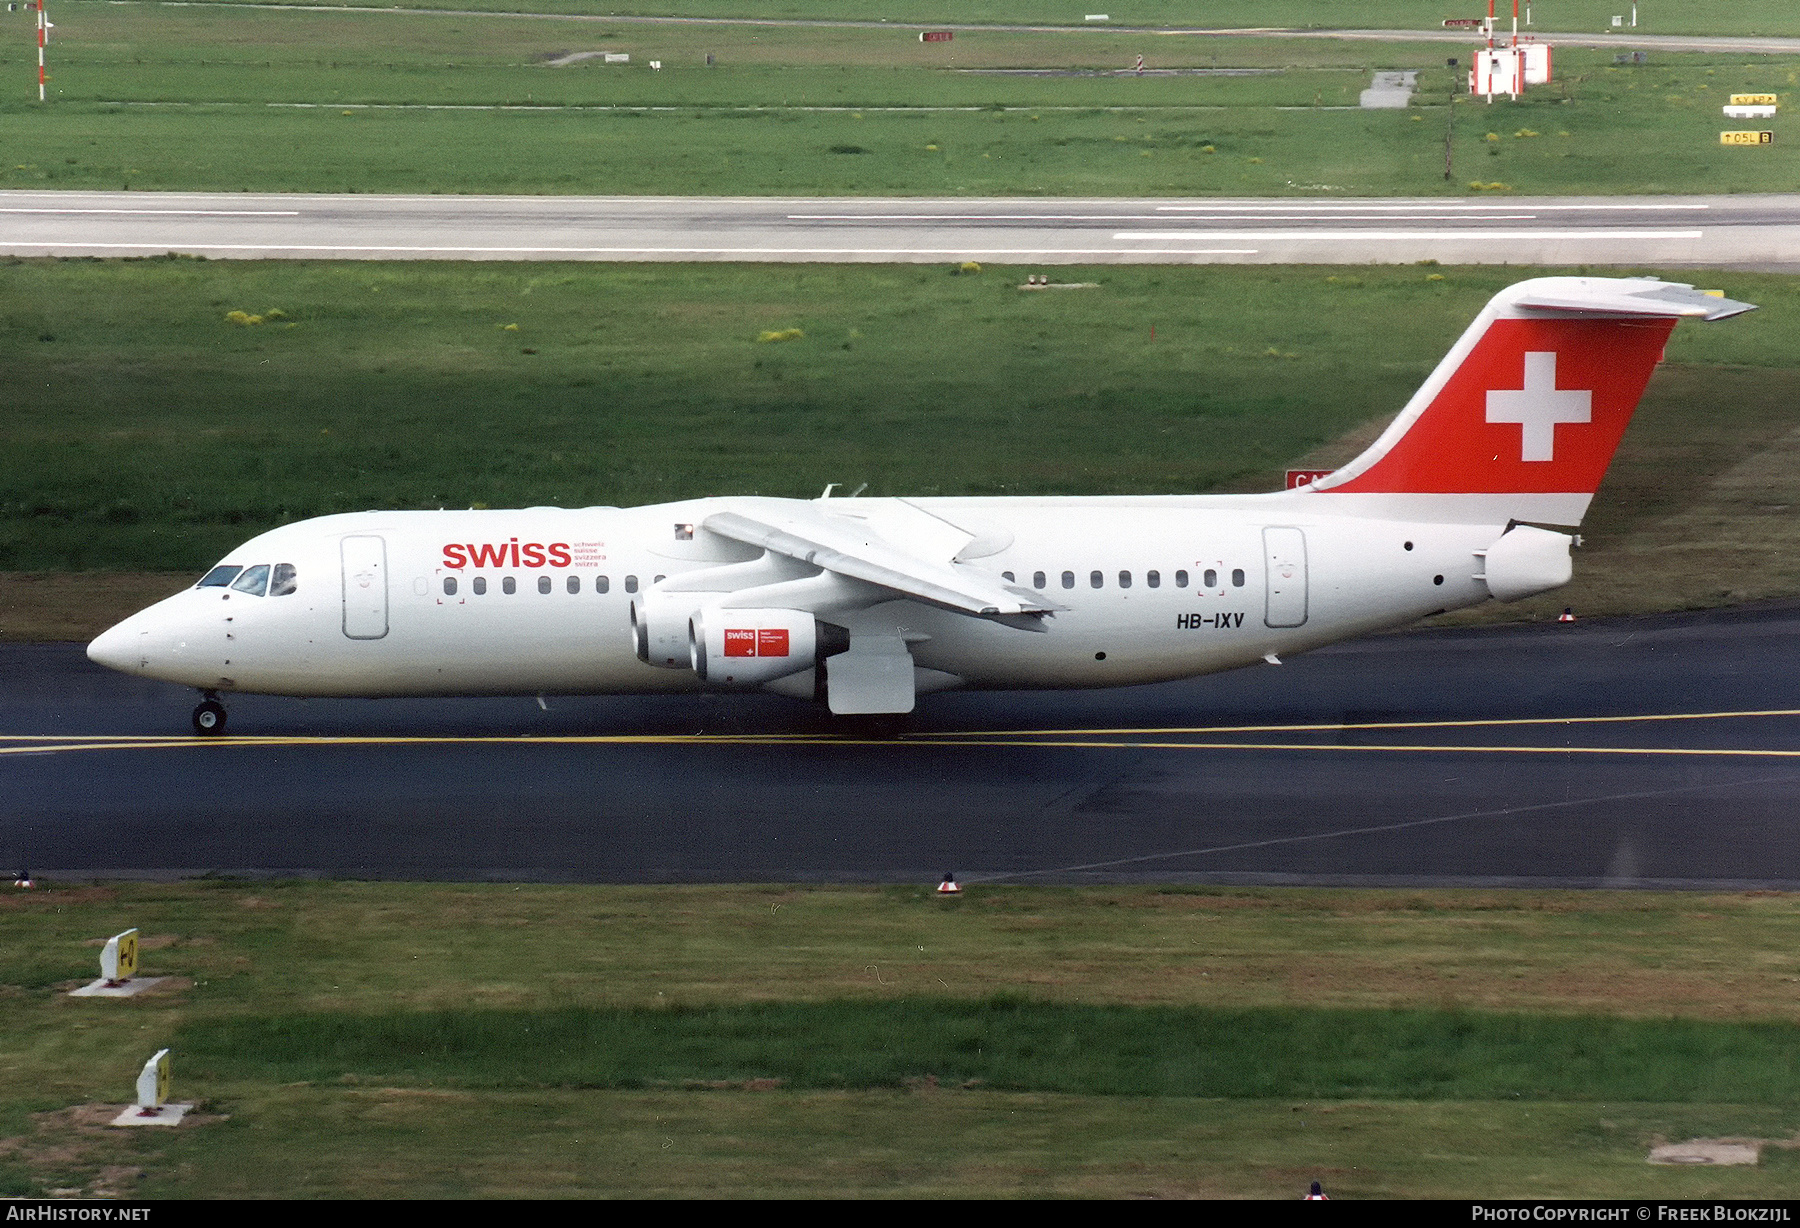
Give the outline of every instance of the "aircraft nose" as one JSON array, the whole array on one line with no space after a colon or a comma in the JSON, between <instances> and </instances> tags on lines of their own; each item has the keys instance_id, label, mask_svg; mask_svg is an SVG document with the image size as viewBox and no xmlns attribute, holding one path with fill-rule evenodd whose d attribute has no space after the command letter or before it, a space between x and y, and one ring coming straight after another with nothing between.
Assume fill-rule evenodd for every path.
<instances>
[{"instance_id":1,"label":"aircraft nose","mask_svg":"<svg viewBox=\"0 0 1800 1228\"><path fill-rule=\"evenodd\" d=\"M138 630L130 625L131 619L109 628L87 646L87 655L90 660L105 667L126 672L134 672L140 664L140 656L136 642L139 638Z\"/></svg>"}]
</instances>

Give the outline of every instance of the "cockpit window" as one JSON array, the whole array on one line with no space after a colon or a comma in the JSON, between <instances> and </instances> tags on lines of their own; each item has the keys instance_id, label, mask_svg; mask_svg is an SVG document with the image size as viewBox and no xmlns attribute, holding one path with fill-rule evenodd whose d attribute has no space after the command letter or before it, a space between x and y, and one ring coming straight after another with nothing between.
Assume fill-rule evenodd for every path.
<instances>
[{"instance_id":1,"label":"cockpit window","mask_svg":"<svg viewBox=\"0 0 1800 1228\"><path fill-rule=\"evenodd\" d=\"M267 564L253 566L246 569L231 586L231 590L259 596L263 595L268 583L270 568Z\"/></svg>"},{"instance_id":2,"label":"cockpit window","mask_svg":"<svg viewBox=\"0 0 1800 1228\"><path fill-rule=\"evenodd\" d=\"M230 584L233 579L243 570L240 566L230 565L221 565L213 569L200 580L195 587L222 587Z\"/></svg>"},{"instance_id":3,"label":"cockpit window","mask_svg":"<svg viewBox=\"0 0 1800 1228\"><path fill-rule=\"evenodd\" d=\"M293 594L297 589L297 571L294 565L286 563L274 565L272 574L269 595L273 597Z\"/></svg>"}]
</instances>

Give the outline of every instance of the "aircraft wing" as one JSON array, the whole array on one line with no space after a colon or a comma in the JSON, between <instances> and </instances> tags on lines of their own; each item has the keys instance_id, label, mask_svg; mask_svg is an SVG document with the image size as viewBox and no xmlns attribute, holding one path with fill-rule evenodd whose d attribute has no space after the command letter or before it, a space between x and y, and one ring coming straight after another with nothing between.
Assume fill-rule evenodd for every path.
<instances>
[{"instance_id":1,"label":"aircraft wing","mask_svg":"<svg viewBox=\"0 0 1800 1228\"><path fill-rule=\"evenodd\" d=\"M1048 614L1058 608L1031 591L1013 588L947 562L938 563L896 546L856 519L822 513L807 505L715 512L703 520L705 530L933 605L981 618Z\"/></svg>"}]
</instances>

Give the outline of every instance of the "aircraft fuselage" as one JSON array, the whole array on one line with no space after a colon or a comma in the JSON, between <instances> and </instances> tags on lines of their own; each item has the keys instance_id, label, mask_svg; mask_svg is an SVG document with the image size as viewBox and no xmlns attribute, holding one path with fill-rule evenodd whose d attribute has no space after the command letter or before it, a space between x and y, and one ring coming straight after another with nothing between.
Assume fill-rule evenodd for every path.
<instances>
[{"instance_id":1,"label":"aircraft fuselage","mask_svg":"<svg viewBox=\"0 0 1800 1228\"><path fill-rule=\"evenodd\" d=\"M253 538L224 561L243 568L291 565L293 591L276 597L219 585L187 589L122 623L95 645L95 657L123 670L203 689L315 696L646 693L709 689L683 660L672 669L640 660L632 643L632 608L666 580L757 559L762 552L692 527L735 502L727 497L634 508L355 513L299 522ZM1487 599L1480 553L1506 525L1417 523L1331 516L1296 517L1293 503L1250 496L1158 498L838 499L796 503L852 518L974 532L983 556L955 564L1042 595L1060 607L1031 630L900 599L835 616L852 631L898 635L912 652L920 692L963 686L993 688L1098 687L1162 681L1229 669Z\"/></svg>"}]
</instances>

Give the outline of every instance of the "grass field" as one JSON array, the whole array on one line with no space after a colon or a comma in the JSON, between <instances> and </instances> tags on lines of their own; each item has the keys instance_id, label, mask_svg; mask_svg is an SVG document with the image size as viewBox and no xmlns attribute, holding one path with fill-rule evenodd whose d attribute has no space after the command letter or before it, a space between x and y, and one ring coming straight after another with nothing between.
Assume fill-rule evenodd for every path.
<instances>
[{"instance_id":1,"label":"grass field","mask_svg":"<svg viewBox=\"0 0 1800 1228\"><path fill-rule=\"evenodd\" d=\"M0 1189L106 1189L155 1195L856 1193L1293 1195L1316 1176L1341 1196L1768 1196L1792 1187L1800 1156L1774 1147L1757 1169L1702 1172L1645 1166L1651 1142L1704 1135L1788 1140L1800 1127L1800 913L1791 897L1581 893L975 888L955 902L919 889L520 887L211 882L66 888L0 897L0 1072ZM122 1099L138 1062L163 1043L175 1048L177 1097L201 1101L204 1124L176 1132L107 1132L92 1105ZM130 924L145 932L145 972L177 977L174 990L127 1002L69 1001L56 987L88 975L98 938Z\"/></svg>"},{"instance_id":2,"label":"grass field","mask_svg":"<svg viewBox=\"0 0 1800 1228\"><path fill-rule=\"evenodd\" d=\"M1108 267L1070 271L1098 289L1050 296L1019 293L1025 270L871 266L480 266L159 260L0 263L0 571L104 573L91 582L0 582L0 635L81 639L168 580L113 582L105 572L197 572L253 533L295 518L376 507L636 504L706 494L815 495L827 482L870 483L873 494L1144 493L1275 488L1288 464L1341 464L1402 405L1490 294L1517 276L1502 268ZM1722 325L1681 328L1589 520L1575 588L1495 612L1523 618L1572 602L1589 614L1678 608L1800 593L1800 564L1788 508L1797 504L1795 401L1800 285L1781 275L1708 278L1765 310ZM230 323L228 311L284 313L254 327ZM794 327L803 339L764 345L759 333Z\"/></svg>"},{"instance_id":3,"label":"grass field","mask_svg":"<svg viewBox=\"0 0 1800 1228\"><path fill-rule=\"evenodd\" d=\"M1517 102L1457 106L1461 172L1444 181L1442 105L1452 84L1442 45L1236 38L1176 39L1114 33L973 32L950 44L923 45L907 30L559 22L509 17L226 10L65 0L52 59L53 106L34 103L35 53L24 22L0 48L0 78L18 83L0 107L0 187L423 192L666 193L848 194L1111 195L1467 194L1472 180L1529 192L1786 191L1796 172L1785 143L1752 152L1718 146L1719 105L1731 91L1790 91L1800 73L1800 57L1657 53L1651 65L1618 68L1610 51L1559 50L1558 83ZM1374 68L1420 67L1420 110L1360 112L1355 103ZM1141 53L1153 69L1257 69L1252 75L1117 76ZM629 53L631 64L550 63L559 56L599 50Z\"/></svg>"}]
</instances>

